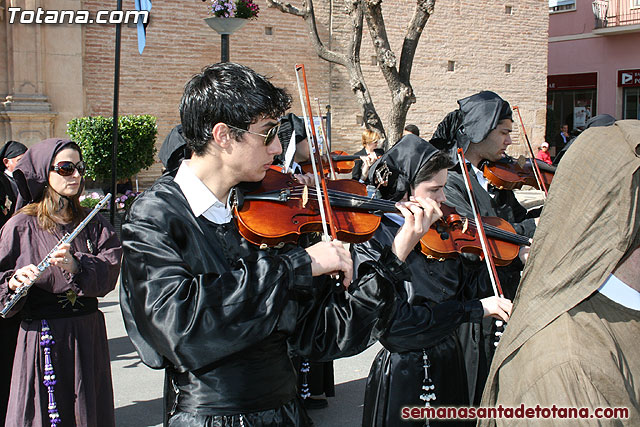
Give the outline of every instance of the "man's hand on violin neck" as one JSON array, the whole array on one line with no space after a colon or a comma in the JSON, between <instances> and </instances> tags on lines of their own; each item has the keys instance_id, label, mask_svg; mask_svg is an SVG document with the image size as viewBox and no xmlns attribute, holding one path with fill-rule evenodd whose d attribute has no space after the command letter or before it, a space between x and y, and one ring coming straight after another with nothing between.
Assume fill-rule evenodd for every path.
<instances>
[{"instance_id":1,"label":"man's hand on violin neck","mask_svg":"<svg viewBox=\"0 0 640 427\"><path fill-rule=\"evenodd\" d=\"M343 286L348 287L352 280L353 274L353 264L350 252L344 246L342 242L336 240L329 242L320 242L306 249L307 252L311 258L311 267L313 276L317 276L339 272L343 272Z\"/></svg>"},{"instance_id":2,"label":"man's hand on violin neck","mask_svg":"<svg viewBox=\"0 0 640 427\"><path fill-rule=\"evenodd\" d=\"M428 198L415 197L409 202L400 202L396 203L396 208L404 215L405 222L396 235L392 248L393 253L403 262L434 222L441 218L443 214L437 203L433 200Z\"/></svg>"}]
</instances>

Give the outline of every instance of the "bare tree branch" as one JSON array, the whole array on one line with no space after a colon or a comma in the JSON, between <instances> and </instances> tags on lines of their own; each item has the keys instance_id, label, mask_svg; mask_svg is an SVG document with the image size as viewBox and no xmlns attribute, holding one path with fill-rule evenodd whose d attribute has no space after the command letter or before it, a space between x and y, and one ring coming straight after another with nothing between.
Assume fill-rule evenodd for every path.
<instances>
[{"instance_id":1,"label":"bare tree branch","mask_svg":"<svg viewBox=\"0 0 640 427\"><path fill-rule=\"evenodd\" d=\"M276 8L280 10L281 12L290 14L302 17L304 17L304 12L289 3L285 3L279 0L267 0L268 7Z\"/></svg>"},{"instance_id":2,"label":"bare tree branch","mask_svg":"<svg viewBox=\"0 0 640 427\"><path fill-rule=\"evenodd\" d=\"M382 0L363 0L366 5L366 16L371 36L378 59L380 69L392 94L392 106L388 118L389 128L387 133L391 142L395 143L402 135L407 113L412 104L416 102L414 93L410 83L410 76L416 49L423 29L434 8L435 0L416 0L416 7L405 36L401 53L399 65L395 55L391 49L386 30L382 10Z\"/></svg>"},{"instance_id":3,"label":"bare tree branch","mask_svg":"<svg viewBox=\"0 0 640 427\"><path fill-rule=\"evenodd\" d=\"M302 0L302 7L298 8L279 0L267 0L268 5L286 13L301 17L305 20L311 41L319 57L332 63L340 64L347 69L350 87L361 106L365 125L369 128L377 129L385 138L384 149L388 148L389 141L394 143L401 137L408 110L416 100L410 81L410 76L416 49L423 30L434 9L435 0L416 0L416 9L412 17L404 39L399 61L390 46L382 12L382 0L345 0L345 10L351 19L351 29L345 54L328 49L320 39L317 28L315 14L312 0ZM366 18L380 69L392 94L389 118L389 128L387 133L377 113L361 68L360 53L364 18Z\"/></svg>"},{"instance_id":4,"label":"bare tree branch","mask_svg":"<svg viewBox=\"0 0 640 427\"><path fill-rule=\"evenodd\" d=\"M434 9L435 4L435 0L418 0L415 13L413 15L405 36L401 52L399 72L399 77L405 84L409 84L410 75L412 69L413 61L419 40L423 30Z\"/></svg>"},{"instance_id":5,"label":"bare tree branch","mask_svg":"<svg viewBox=\"0 0 640 427\"><path fill-rule=\"evenodd\" d=\"M384 139L386 135L383 124L376 110L365 80L360 61L360 52L363 29L364 14L362 0L345 0L346 9L351 19L351 32L352 36L349 41L348 52L348 58L349 62L346 67L350 78L350 85L351 89L361 106L363 113L363 120L366 127L376 129Z\"/></svg>"},{"instance_id":6,"label":"bare tree branch","mask_svg":"<svg viewBox=\"0 0 640 427\"><path fill-rule=\"evenodd\" d=\"M345 55L329 50L320 39L317 28L313 4L312 0L305 0L303 3L302 8L299 9L293 6L289 3L284 4L281 0L267 0L268 6L276 8L283 12L301 17L306 21L309 36L318 56L327 61L345 66L347 66L348 60Z\"/></svg>"}]
</instances>

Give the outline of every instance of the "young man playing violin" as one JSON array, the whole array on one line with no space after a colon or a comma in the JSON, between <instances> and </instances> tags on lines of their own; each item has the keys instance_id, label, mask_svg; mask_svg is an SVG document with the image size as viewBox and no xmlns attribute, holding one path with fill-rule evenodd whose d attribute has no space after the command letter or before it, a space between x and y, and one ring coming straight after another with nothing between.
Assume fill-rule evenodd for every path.
<instances>
[{"instance_id":1,"label":"young man playing violin","mask_svg":"<svg viewBox=\"0 0 640 427\"><path fill-rule=\"evenodd\" d=\"M509 222L518 234L531 238L535 231L540 209L529 212L518 202L512 190L500 189L493 186L484 176L481 170L485 162L496 162L504 157L508 146L512 144L511 135L513 122L511 109L509 103L493 92L484 91L458 101L460 108L448 114L439 125L430 142L438 148L448 150L452 159L457 159L455 152L458 148L462 148L467 161L471 184L476 204L481 216L499 217ZM457 164L449 170L447 184L444 190L449 204L455 208L462 216L474 217L465 183L465 179L461 165ZM522 246L519 257L506 266L497 268L499 279L505 296L510 299L514 298L528 251L528 247ZM495 351L494 338L496 332L494 323L484 320L483 325L486 360L489 364ZM463 349L467 353L475 354L478 343L470 338L478 335L478 325L466 324L459 329L464 343L473 343ZM485 269L484 264L475 255L465 254L470 263L475 263L478 268ZM488 296L494 294L490 286L479 290L479 297ZM476 397L481 393L483 382L478 382ZM485 365L480 368L485 371L489 367Z\"/></svg>"},{"instance_id":2,"label":"young man playing violin","mask_svg":"<svg viewBox=\"0 0 640 427\"><path fill-rule=\"evenodd\" d=\"M175 176L164 175L133 203L122 231L124 257L121 279L121 304L128 333L144 364L166 370L165 402L169 426L233 425L256 426L304 426L312 424L296 395L296 377L287 352L288 343L306 358L327 360L357 353L375 341L387 323L395 305L395 289L406 266L401 255L391 249L359 266L358 278L352 282L353 266L350 253L338 241L318 243L304 249L293 244L277 249L261 249L249 243L238 232L228 196L243 183L260 182L281 150L277 119L290 107L290 95L247 67L232 63L219 63L206 68L187 83L180 107L183 134L192 153L191 160L183 160ZM394 242L396 247L414 246L421 236L420 232L440 215L438 208L422 199L403 214L421 227L403 232ZM348 292L334 292L334 283L312 281L312 277L339 272Z\"/></svg>"},{"instance_id":3,"label":"young man playing violin","mask_svg":"<svg viewBox=\"0 0 640 427\"><path fill-rule=\"evenodd\" d=\"M405 215L389 214L384 216L382 225L370 241L354 246L354 268L371 259L376 259L385 246L391 245L408 266L407 274L402 277L405 285L400 289L396 310L390 323L380 339L385 348L375 358L367 382L362 426L405 426L409 421L401 419L401 408L407 406L424 406L427 402L432 406L467 406L472 403L469 387L475 388L478 367L482 354L478 351L474 360L467 362L474 365L468 374L456 329L465 322L479 323L483 317L491 316L507 321L511 311L511 302L505 298L492 297L476 300L478 291L488 279L485 269L467 269L460 257L453 259L435 259L422 253L419 246L398 246L394 237L415 228L415 224L405 210L416 208L412 205L398 205L399 210ZM376 169L387 167L390 172L387 185L378 187L383 199L390 200L431 200L439 206L446 201L444 190L447 179L447 169L453 165L447 153L438 150L427 142L412 134L405 136L375 164L369 176L374 178Z\"/></svg>"}]
</instances>

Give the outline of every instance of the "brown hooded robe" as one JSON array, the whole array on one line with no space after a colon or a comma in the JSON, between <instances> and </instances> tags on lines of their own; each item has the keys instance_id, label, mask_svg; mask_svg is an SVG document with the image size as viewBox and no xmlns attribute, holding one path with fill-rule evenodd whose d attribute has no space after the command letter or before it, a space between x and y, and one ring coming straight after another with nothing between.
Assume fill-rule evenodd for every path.
<instances>
[{"instance_id":1,"label":"brown hooded robe","mask_svg":"<svg viewBox=\"0 0 640 427\"><path fill-rule=\"evenodd\" d=\"M601 406L625 406L629 408L630 420L569 420L569 425L604 423L608 425L640 425L640 359L637 354L640 329L640 313L617 304L596 292L616 266L640 241L640 120L617 121L613 126L587 129L575 142L564 158L555 175L553 187L546 202L514 304L514 311L494 357L482 402L483 407L508 406L570 406L595 408ZM479 420L479 426L537 424L544 420ZM567 425L556 419L548 419L545 425Z\"/></svg>"}]
</instances>

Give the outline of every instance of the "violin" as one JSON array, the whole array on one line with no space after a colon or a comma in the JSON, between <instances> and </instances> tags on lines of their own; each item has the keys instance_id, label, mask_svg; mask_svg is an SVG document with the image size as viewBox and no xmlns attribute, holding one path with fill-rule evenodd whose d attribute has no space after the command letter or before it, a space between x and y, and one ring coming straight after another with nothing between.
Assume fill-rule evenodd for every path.
<instances>
[{"instance_id":1,"label":"violin","mask_svg":"<svg viewBox=\"0 0 640 427\"><path fill-rule=\"evenodd\" d=\"M321 220L316 192L295 181L292 176L269 169L259 188L245 194L234 189L233 199L234 213L240 234L249 241L263 248L272 246L280 247L286 243L295 243L301 234L321 231ZM380 224L382 212L397 212L394 201L367 198L366 186L353 179L327 181L330 203L333 209L337 236L339 240L350 243L361 243L371 238ZM436 258L453 258L459 253L481 253L475 221L460 216L452 207L442 205L444 216L434 224L421 240L423 254ZM530 243L529 239L516 233L509 223L499 218L485 217L484 228L499 256L499 265L506 265L518 255L519 247Z\"/></svg>"},{"instance_id":2,"label":"violin","mask_svg":"<svg viewBox=\"0 0 640 427\"><path fill-rule=\"evenodd\" d=\"M526 159L522 158L518 160L510 157L506 157L496 162L484 162L479 166L484 175L490 183L499 189L504 189L508 190L519 189L524 185L528 185L540 190L541 189L536 178L534 170L530 159ZM551 184L556 168L542 161L536 159L536 163L540 171L543 182L546 188Z\"/></svg>"},{"instance_id":3,"label":"violin","mask_svg":"<svg viewBox=\"0 0 640 427\"><path fill-rule=\"evenodd\" d=\"M251 243L258 245L262 248L271 246L280 247L286 243L295 243L301 234L322 231L322 220L316 191L294 180L292 176L269 169L258 189L246 194L235 191L233 197L234 213L240 234ZM333 212L332 216L336 237L345 243L359 243L368 240L375 232L381 221L380 216L370 213L365 205L368 200L366 186L354 180L327 180L329 199Z\"/></svg>"},{"instance_id":4,"label":"violin","mask_svg":"<svg viewBox=\"0 0 640 427\"><path fill-rule=\"evenodd\" d=\"M330 172L329 159L332 163L333 169L336 173L350 173L355 165L355 160L359 160L361 156L349 155L345 152L340 150L331 152L329 158L323 155L323 173L327 176ZM300 164L301 167L304 173L313 173L311 162L307 161Z\"/></svg>"},{"instance_id":5,"label":"violin","mask_svg":"<svg viewBox=\"0 0 640 427\"><path fill-rule=\"evenodd\" d=\"M434 223L420 241L422 253L429 257L441 259L457 257L460 253L471 253L479 255L482 260L484 255L475 221L470 218L466 218L457 213L456 209L444 204L440 206L444 216ZM531 240L518 234L510 223L498 217L482 217L482 221L494 262L499 266L507 265L518 255L520 246L528 246Z\"/></svg>"}]
</instances>

